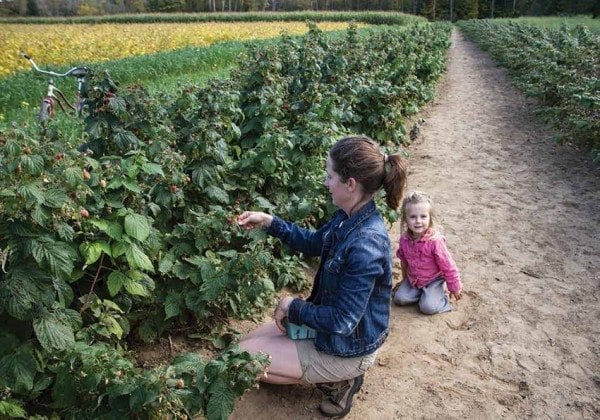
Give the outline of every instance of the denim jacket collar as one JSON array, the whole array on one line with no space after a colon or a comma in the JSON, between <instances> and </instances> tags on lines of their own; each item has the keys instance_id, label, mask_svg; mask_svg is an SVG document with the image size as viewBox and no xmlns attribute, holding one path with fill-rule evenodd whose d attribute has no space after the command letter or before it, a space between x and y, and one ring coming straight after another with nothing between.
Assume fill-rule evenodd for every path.
<instances>
[{"instance_id":1,"label":"denim jacket collar","mask_svg":"<svg viewBox=\"0 0 600 420\"><path fill-rule=\"evenodd\" d=\"M371 200L360 208L361 209L349 218L343 210L338 210L336 217L343 219L335 232L335 235L338 240L344 240L351 231L356 227L364 220L369 217L372 213L376 211L375 201Z\"/></svg>"}]
</instances>

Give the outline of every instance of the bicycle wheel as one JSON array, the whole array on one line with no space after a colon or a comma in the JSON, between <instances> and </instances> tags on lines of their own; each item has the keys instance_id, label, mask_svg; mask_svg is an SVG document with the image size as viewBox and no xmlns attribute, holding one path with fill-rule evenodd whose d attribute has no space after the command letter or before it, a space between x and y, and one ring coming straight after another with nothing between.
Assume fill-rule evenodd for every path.
<instances>
[{"instance_id":1,"label":"bicycle wheel","mask_svg":"<svg viewBox=\"0 0 600 420\"><path fill-rule=\"evenodd\" d=\"M43 99L40 109L39 118L40 122L46 121L52 118L54 114L54 99L50 97L47 97Z\"/></svg>"}]
</instances>

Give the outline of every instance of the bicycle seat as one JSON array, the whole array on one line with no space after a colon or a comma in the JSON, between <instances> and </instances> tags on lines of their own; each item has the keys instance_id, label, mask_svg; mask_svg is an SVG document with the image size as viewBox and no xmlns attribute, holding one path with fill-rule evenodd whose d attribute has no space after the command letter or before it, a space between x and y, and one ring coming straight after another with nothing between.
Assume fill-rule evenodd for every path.
<instances>
[{"instance_id":1,"label":"bicycle seat","mask_svg":"<svg viewBox=\"0 0 600 420\"><path fill-rule=\"evenodd\" d=\"M77 77L81 77L86 76L89 70L87 67L78 67L70 73L72 76Z\"/></svg>"}]
</instances>

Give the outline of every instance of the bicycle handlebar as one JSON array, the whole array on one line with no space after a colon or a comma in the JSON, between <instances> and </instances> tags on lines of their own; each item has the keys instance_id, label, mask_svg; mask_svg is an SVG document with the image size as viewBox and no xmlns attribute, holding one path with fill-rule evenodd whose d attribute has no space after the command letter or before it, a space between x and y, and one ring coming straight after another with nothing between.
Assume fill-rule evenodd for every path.
<instances>
[{"instance_id":1,"label":"bicycle handlebar","mask_svg":"<svg viewBox=\"0 0 600 420\"><path fill-rule=\"evenodd\" d=\"M34 61L33 58L25 53L21 52L20 56L28 60L31 64L35 71L52 76L59 77L64 77L72 75L76 77L81 77L87 75L87 67L74 67L62 74L51 71L45 70L40 69Z\"/></svg>"}]
</instances>

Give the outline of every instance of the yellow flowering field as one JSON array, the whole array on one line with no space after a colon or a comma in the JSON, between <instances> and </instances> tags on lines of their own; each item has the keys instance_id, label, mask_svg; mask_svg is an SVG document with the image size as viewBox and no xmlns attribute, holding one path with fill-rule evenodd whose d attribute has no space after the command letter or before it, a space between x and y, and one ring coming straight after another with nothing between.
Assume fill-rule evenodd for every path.
<instances>
[{"instance_id":1,"label":"yellow flowering field","mask_svg":"<svg viewBox=\"0 0 600 420\"><path fill-rule=\"evenodd\" d=\"M71 63L79 63L84 64L115 59L192 46L202 47L221 41L271 38L278 36L284 31L292 35L305 33L307 29L305 22L212 22L204 23L73 24L30 25L22 24L0 24L0 77L6 76L19 70L29 68L29 63L18 55L21 50L33 57L41 67ZM349 25L345 22L320 22L317 27L325 31L344 29Z\"/></svg>"}]
</instances>

